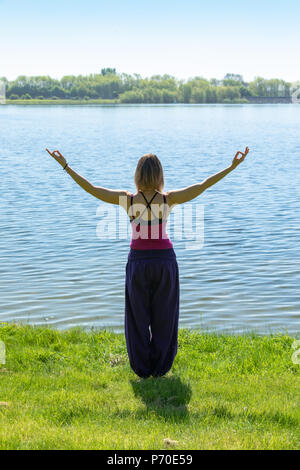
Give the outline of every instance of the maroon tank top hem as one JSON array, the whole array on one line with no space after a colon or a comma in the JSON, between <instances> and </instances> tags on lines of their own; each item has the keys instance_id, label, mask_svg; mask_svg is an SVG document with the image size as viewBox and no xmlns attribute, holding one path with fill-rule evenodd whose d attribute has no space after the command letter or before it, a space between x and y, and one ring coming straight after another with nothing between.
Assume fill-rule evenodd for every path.
<instances>
[{"instance_id":1,"label":"maroon tank top hem","mask_svg":"<svg viewBox=\"0 0 300 470\"><path fill-rule=\"evenodd\" d=\"M132 240L130 244L130 248L137 250L143 250L147 249L151 250L156 249L168 249L173 248L173 245L170 239L147 240L143 239L135 239L137 240Z\"/></svg>"}]
</instances>

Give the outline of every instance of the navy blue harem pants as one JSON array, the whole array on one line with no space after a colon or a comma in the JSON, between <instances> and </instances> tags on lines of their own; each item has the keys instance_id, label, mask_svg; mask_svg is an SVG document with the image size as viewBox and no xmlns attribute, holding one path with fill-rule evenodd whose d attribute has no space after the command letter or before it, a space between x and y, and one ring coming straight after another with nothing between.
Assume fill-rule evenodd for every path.
<instances>
[{"instance_id":1,"label":"navy blue harem pants","mask_svg":"<svg viewBox=\"0 0 300 470\"><path fill-rule=\"evenodd\" d=\"M151 376L161 376L167 373L171 368L177 352L178 323L179 315L179 275L176 257L173 248L158 250L130 250L126 267L125 306L125 332L127 349L131 368L138 376L145 378Z\"/></svg>"}]
</instances>

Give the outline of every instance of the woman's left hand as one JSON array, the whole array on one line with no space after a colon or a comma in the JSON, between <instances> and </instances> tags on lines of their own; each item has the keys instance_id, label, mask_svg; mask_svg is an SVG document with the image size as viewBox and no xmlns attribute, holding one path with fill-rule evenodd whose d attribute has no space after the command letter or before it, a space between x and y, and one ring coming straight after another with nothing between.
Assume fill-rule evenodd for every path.
<instances>
[{"instance_id":1,"label":"woman's left hand","mask_svg":"<svg viewBox=\"0 0 300 470\"><path fill-rule=\"evenodd\" d=\"M235 156L232 162L231 168L236 168L240 163L244 161L245 158L249 152L249 148L247 147L246 146L245 152L238 151ZM241 156L239 159L239 155L241 155Z\"/></svg>"},{"instance_id":2,"label":"woman's left hand","mask_svg":"<svg viewBox=\"0 0 300 470\"><path fill-rule=\"evenodd\" d=\"M56 150L52 152L48 149L45 150L63 167L65 167L66 163L67 163L66 160L61 153L57 150Z\"/></svg>"}]
</instances>

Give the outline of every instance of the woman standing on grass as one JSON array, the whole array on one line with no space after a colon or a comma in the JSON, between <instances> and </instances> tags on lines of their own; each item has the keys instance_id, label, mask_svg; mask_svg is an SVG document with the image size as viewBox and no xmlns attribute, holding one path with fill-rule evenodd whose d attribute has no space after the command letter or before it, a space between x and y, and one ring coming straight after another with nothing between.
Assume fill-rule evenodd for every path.
<instances>
[{"instance_id":1,"label":"woman standing on grass","mask_svg":"<svg viewBox=\"0 0 300 470\"><path fill-rule=\"evenodd\" d=\"M247 146L244 153L237 152L230 166L199 183L182 189L163 193L164 179L162 166L156 155L150 154L145 155L139 160L135 174L136 193L132 194L125 190L113 190L95 186L71 169L66 160L57 149L53 152L47 151L82 188L95 197L105 202L122 206L128 213L132 228L132 237L126 270L125 305L125 332L127 349L132 370L141 378L162 376L170 370L177 352L178 323L179 313L179 277L177 261L173 246L166 232L166 225L169 213L174 205L184 203L193 199L220 180L238 166L245 158L249 151Z\"/></svg>"}]
</instances>

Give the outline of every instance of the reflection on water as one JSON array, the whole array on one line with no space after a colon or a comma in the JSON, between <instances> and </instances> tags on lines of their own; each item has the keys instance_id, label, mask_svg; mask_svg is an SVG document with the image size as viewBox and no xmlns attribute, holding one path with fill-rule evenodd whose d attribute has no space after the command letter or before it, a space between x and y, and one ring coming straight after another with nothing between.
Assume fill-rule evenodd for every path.
<instances>
[{"instance_id":1,"label":"reflection on water","mask_svg":"<svg viewBox=\"0 0 300 470\"><path fill-rule=\"evenodd\" d=\"M166 190L182 187L199 181L229 165L236 150L248 145L252 151L242 165L190 204L204 204L204 242L202 249L185 250L186 240L174 240L181 277L181 309L180 326L211 330L239 332L253 330L263 333L278 330L294 333L299 330L300 309L299 190L299 139L300 105L242 105L158 106L138 106L40 107L0 106L1 201L0 206L0 321L17 321L52 325L61 328L77 325L113 328L117 331L123 331L124 276L129 240L99 240L96 235L98 201L79 188L43 150L46 146L60 149L74 169L97 185L133 190L133 175L137 160L143 153L154 152L160 157L165 169Z\"/></svg>"}]
</instances>

